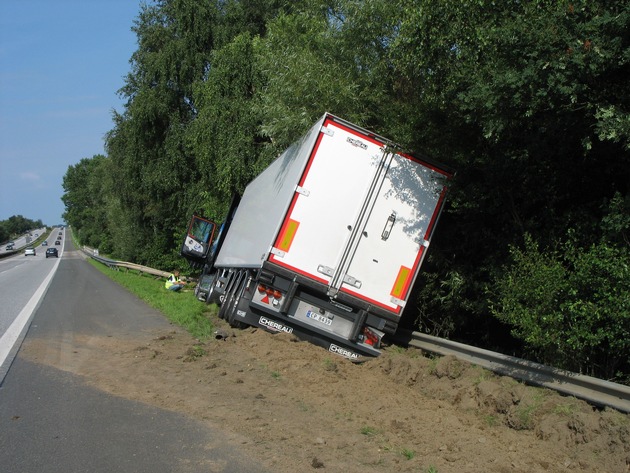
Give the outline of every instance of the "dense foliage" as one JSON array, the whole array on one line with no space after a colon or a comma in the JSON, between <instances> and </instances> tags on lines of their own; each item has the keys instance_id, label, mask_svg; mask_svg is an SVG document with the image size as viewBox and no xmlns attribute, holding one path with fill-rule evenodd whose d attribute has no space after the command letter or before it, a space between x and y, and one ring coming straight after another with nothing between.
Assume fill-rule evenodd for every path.
<instances>
[{"instance_id":1,"label":"dense foliage","mask_svg":"<svg viewBox=\"0 0 630 473\"><path fill-rule=\"evenodd\" d=\"M45 227L41 220L34 221L26 218L21 215L14 215L5 220L0 221L0 242L6 242L13 238L23 234L30 230Z\"/></svg>"},{"instance_id":2,"label":"dense foliage","mask_svg":"<svg viewBox=\"0 0 630 473\"><path fill-rule=\"evenodd\" d=\"M630 3L612 0L578 1L312 0L156 0L143 6L133 27L139 42L121 93L128 102L107 137L107 156L95 156L69 168L64 181L67 222L79 230L84 241L120 258L165 268L183 264L176 254L189 216L194 212L221 219L232 193L242 188L280 152L327 111L393 139L411 151L425 153L457 170L448 203L419 282L417 319L405 322L422 330L494 348L521 350L542 361L601 376L623 378L630 374L630 192Z\"/></svg>"}]
</instances>

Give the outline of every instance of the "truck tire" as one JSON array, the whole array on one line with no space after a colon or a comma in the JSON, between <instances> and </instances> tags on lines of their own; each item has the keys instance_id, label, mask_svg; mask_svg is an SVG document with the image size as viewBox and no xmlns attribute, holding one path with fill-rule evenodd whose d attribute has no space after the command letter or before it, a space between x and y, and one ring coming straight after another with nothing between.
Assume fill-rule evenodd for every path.
<instances>
[{"instance_id":1,"label":"truck tire","mask_svg":"<svg viewBox=\"0 0 630 473\"><path fill-rule=\"evenodd\" d=\"M219 271L217 271L213 279L206 297L206 303L210 304L213 303L220 305L222 301L221 295L224 295L218 292L217 288L216 283L219 276Z\"/></svg>"},{"instance_id":2,"label":"truck tire","mask_svg":"<svg viewBox=\"0 0 630 473\"><path fill-rule=\"evenodd\" d=\"M234 328L244 328L246 325L236 319L236 313L238 304L247 280L248 271L240 271L232 277L231 284L228 285L228 291L226 292L224 301L219 312L219 317L225 320Z\"/></svg>"},{"instance_id":3,"label":"truck tire","mask_svg":"<svg viewBox=\"0 0 630 473\"><path fill-rule=\"evenodd\" d=\"M218 318L226 320L225 316L227 311L228 304L230 297L230 293L225 293L223 299L221 302L218 314Z\"/></svg>"},{"instance_id":4,"label":"truck tire","mask_svg":"<svg viewBox=\"0 0 630 473\"><path fill-rule=\"evenodd\" d=\"M223 294L223 298L219 301L221 302L220 309L218 315L220 319L228 320L228 317L227 317L231 299L237 285L240 273L233 273L228 276L228 281L226 285L226 292Z\"/></svg>"},{"instance_id":5,"label":"truck tire","mask_svg":"<svg viewBox=\"0 0 630 473\"><path fill-rule=\"evenodd\" d=\"M241 329L246 327L248 325L238 320L237 311L238 306L246 285L248 277L248 273L246 271L239 275L239 280L234 287L235 289L232 293L227 311L227 320L231 327Z\"/></svg>"}]
</instances>

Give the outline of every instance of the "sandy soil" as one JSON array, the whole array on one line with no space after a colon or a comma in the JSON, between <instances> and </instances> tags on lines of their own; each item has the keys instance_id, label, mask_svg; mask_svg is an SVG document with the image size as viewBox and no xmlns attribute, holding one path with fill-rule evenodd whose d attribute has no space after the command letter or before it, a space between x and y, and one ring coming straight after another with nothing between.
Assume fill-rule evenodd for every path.
<instances>
[{"instance_id":1,"label":"sandy soil","mask_svg":"<svg viewBox=\"0 0 630 473\"><path fill-rule=\"evenodd\" d=\"M284 334L273 335L256 329L233 330L217 319L216 325L226 336L201 343L177 328L141 339L75 337L72 346L59 345L53 349L63 356L45 356L44 340L30 339L22 347L21 356L83 376L88 384L109 393L186 414L221 429L271 471L293 473L315 470L352 473L387 472L451 473L472 472L630 472L630 416L609 410L596 410L583 402L548 391L527 386L449 357L432 358L416 350L387 347L381 357L356 364Z\"/></svg>"}]
</instances>

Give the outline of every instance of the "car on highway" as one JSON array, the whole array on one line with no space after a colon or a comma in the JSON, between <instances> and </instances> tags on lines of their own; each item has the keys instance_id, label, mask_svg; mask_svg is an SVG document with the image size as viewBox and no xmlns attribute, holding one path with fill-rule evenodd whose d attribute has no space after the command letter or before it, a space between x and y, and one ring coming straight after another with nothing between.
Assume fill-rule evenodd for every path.
<instances>
[{"instance_id":1,"label":"car on highway","mask_svg":"<svg viewBox=\"0 0 630 473\"><path fill-rule=\"evenodd\" d=\"M48 244L46 240L45 240L42 242L42 246L48 246Z\"/></svg>"},{"instance_id":2,"label":"car on highway","mask_svg":"<svg viewBox=\"0 0 630 473\"><path fill-rule=\"evenodd\" d=\"M12 244L8 244L7 246L6 244L5 250L8 251L12 250L14 249L14 245Z\"/></svg>"},{"instance_id":3,"label":"car on highway","mask_svg":"<svg viewBox=\"0 0 630 473\"><path fill-rule=\"evenodd\" d=\"M34 247L27 247L25 250L24 256L33 255L31 256L36 256L36 251Z\"/></svg>"},{"instance_id":4,"label":"car on highway","mask_svg":"<svg viewBox=\"0 0 630 473\"><path fill-rule=\"evenodd\" d=\"M56 240L55 243L55 245L60 245L61 243L61 241L60 240Z\"/></svg>"},{"instance_id":5,"label":"car on highway","mask_svg":"<svg viewBox=\"0 0 630 473\"><path fill-rule=\"evenodd\" d=\"M57 248L51 247L46 249L46 258L54 256L55 257L59 257Z\"/></svg>"}]
</instances>

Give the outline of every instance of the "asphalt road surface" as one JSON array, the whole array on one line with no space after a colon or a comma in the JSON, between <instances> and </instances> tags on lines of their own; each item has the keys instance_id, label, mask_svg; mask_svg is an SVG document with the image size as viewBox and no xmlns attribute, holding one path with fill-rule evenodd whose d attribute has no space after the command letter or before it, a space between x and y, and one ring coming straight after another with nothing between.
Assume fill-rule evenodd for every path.
<instances>
[{"instance_id":1,"label":"asphalt road surface","mask_svg":"<svg viewBox=\"0 0 630 473\"><path fill-rule=\"evenodd\" d=\"M234 473L263 472L261 468L235 445L228 444L223 433L186 416L113 396L90 387L79 376L22 358L19 349L0 387L0 469L3 473L150 472L217 472ZM64 341L64 347L77 336L131 336L170 327L165 318L103 275L82 258L71 242L67 240L62 258L46 292L34 312L23 343L27 344L32 337L51 342L50 356L65 356L59 352L59 341ZM29 264L47 264L46 259L30 260Z\"/></svg>"},{"instance_id":2,"label":"asphalt road surface","mask_svg":"<svg viewBox=\"0 0 630 473\"><path fill-rule=\"evenodd\" d=\"M23 235L18 237L13 240L15 250L20 250L28 244L27 239L27 235ZM41 229L36 229L29 231L30 235L28 235L31 240L35 240L38 238L34 235L40 235L46 231L46 228L39 228ZM3 242L0 246L0 253L3 253L7 252L6 248L7 242Z\"/></svg>"},{"instance_id":3,"label":"asphalt road surface","mask_svg":"<svg viewBox=\"0 0 630 473\"><path fill-rule=\"evenodd\" d=\"M58 249L60 255L63 251L63 230L53 229L46 242L47 246L42 245L35 247L36 255L25 256L24 250L17 251L11 256L0 259L0 385L29 324L30 320L50 283L59 263L58 258L46 258L46 249L53 246ZM61 235L60 245L53 245Z\"/></svg>"}]
</instances>

